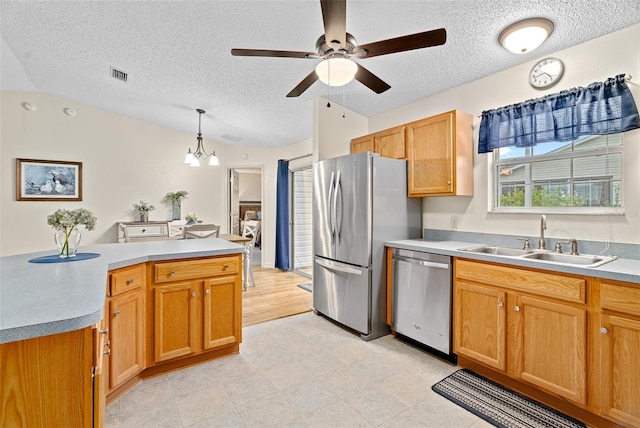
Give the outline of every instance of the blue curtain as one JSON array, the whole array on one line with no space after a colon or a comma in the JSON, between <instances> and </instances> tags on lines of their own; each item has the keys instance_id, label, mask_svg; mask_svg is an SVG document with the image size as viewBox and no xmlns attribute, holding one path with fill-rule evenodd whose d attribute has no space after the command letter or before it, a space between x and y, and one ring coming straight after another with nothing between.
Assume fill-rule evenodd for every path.
<instances>
[{"instance_id":1,"label":"blue curtain","mask_svg":"<svg viewBox=\"0 0 640 428\"><path fill-rule=\"evenodd\" d=\"M478 153L487 153L499 148L508 146L523 147L533 146L539 143L555 141L571 141L581 136L613 134L640 128L640 120L637 108L632 95L625 82L624 73L603 82L594 82L586 88L578 87L547 96L500 108L483 112L480 127Z\"/></svg>"},{"instance_id":2,"label":"blue curtain","mask_svg":"<svg viewBox=\"0 0 640 428\"><path fill-rule=\"evenodd\" d=\"M290 244L289 235L289 171L288 166L289 162L286 160L278 160L276 206L276 236L275 259L275 267L284 270L290 270L290 265L289 248Z\"/></svg>"}]
</instances>

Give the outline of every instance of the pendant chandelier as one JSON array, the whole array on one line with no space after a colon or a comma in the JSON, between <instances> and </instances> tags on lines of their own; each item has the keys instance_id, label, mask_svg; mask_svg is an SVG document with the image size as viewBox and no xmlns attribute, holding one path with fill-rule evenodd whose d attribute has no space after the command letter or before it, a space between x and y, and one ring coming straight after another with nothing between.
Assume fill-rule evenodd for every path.
<instances>
[{"instance_id":1,"label":"pendant chandelier","mask_svg":"<svg viewBox=\"0 0 640 428\"><path fill-rule=\"evenodd\" d=\"M200 166L200 161L204 161L208 158L209 160L208 165L219 165L219 161L215 153L215 149L210 155L204 150L201 129L201 116L206 112L201 109L196 109L199 115L199 124L197 138L197 148L193 153L190 148L189 148L184 161L186 163L191 165L189 166Z\"/></svg>"}]
</instances>

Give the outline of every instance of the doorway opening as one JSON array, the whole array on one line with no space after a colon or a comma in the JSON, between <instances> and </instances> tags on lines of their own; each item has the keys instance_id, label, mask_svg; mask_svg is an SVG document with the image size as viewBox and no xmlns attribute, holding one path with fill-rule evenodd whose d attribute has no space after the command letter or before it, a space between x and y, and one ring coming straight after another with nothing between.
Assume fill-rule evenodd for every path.
<instances>
[{"instance_id":1,"label":"doorway opening","mask_svg":"<svg viewBox=\"0 0 640 428\"><path fill-rule=\"evenodd\" d=\"M261 226L263 222L262 195L262 168L254 167L243 167L241 168L231 168L228 170L229 196L229 205L228 229L231 234L239 235L243 235L244 222L250 220L259 221ZM251 265L258 266L262 266L262 235L259 231L252 254Z\"/></svg>"},{"instance_id":2,"label":"doorway opening","mask_svg":"<svg viewBox=\"0 0 640 428\"><path fill-rule=\"evenodd\" d=\"M313 177L311 165L307 165L291 171L291 184L290 201L291 213L292 269L297 273L305 276L311 279L313 270L312 255L312 193Z\"/></svg>"}]
</instances>

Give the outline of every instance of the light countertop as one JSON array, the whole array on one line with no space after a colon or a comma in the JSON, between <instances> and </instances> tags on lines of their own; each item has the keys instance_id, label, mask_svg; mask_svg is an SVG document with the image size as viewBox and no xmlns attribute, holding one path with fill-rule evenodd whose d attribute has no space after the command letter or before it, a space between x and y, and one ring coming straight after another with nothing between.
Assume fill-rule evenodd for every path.
<instances>
[{"instance_id":1,"label":"light countertop","mask_svg":"<svg viewBox=\"0 0 640 428\"><path fill-rule=\"evenodd\" d=\"M9 256L0 258L0 344L75 330L96 324L102 319L106 293L107 271L150 261L213 256L244 253L244 246L221 239L192 239L126 243L102 244L80 247L78 253L99 253L100 257L91 259L60 263L29 263L28 260L41 256L54 255L55 251L49 251Z\"/></svg>"},{"instance_id":2,"label":"light countertop","mask_svg":"<svg viewBox=\"0 0 640 428\"><path fill-rule=\"evenodd\" d=\"M636 283L640 283L640 260L628 259L618 259L593 268L584 267L579 265L571 266L537 260L462 251L461 249L481 246L481 244L456 241L434 241L419 239L410 239L384 242L389 247L452 256L500 263L518 266L582 275L592 277Z\"/></svg>"}]
</instances>

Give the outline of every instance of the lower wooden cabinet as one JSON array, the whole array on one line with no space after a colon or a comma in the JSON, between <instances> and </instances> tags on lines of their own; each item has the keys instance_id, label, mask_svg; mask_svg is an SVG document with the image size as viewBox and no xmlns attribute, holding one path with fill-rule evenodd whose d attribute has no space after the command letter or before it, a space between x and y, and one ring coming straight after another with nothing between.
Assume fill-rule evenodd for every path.
<instances>
[{"instance_id":1,"label":"lower wooden cabinet","mask_svg":"<svg viewBox=\"0 0 640 428\"><path fill-rule=\"evenodd\" d=\"M141 289L110 298L108 304L109 332L109 390L115 389L144 369L144 293Z\"/></svg>"},{"instance_id":2,"label":"lower wooden cabinet","mask_svg":"<svg viewBox=\"0 0 640 428\"><path fill-rule=\"evenodd\" d=\"M157 362L195 353L197 349L196 339L197 333L196 325L198 300L202 301L198 294L201 289L197 283L187 282L160 286L154 289L154 360Z\"/></svg>"},{"instance_id":3,"label":"lower wooden cabinet","mask_svg":"<svg viewBox=\"0 0 640 428\"><path fill-rule=\"evenodd\" d=\"M454 298L454 351L460 356L466 357L512 377L581 405L586 405L587 313L584 297L586 279L540 272L465 260L455 259Z\"/></svg>"},{"instance_id":4,"label":"lower wooden cabinet","mask_svg":"<svg viewBox=\"0 0 640 428\"><path fill-rule=\"evenodd\" d=\"M112 401L142 378L178 368L185 364L237 353L242 339L242 291L241 276L242 254L147 263L110 271L105 310L105 359L104 381L108 402Z\"/></svg>"},{"instance_id":5,"label":"lower wooden cabinet","mask_svg":"<svg viewBox=\"0 0 640 428\"><path fill-rule=\"evenodd\" d=\"M153 302L153 324L154 362L160 362L203 352L212 349L241 342L241 298L240 255L213 259L163 263L156 263L153 267L154 282L151 295Z\"/></svg>"},{"instance_id":6,"label":"lower wooden cabinet","mask_svg":"<svg viewBox=\"0 0 640 428\"><path fill-rule=\"evenodd\" d=\"M598 342L594 360L600 359L596 371L599 382L595 389L599 394L599 410L603 416L630 427L640 427L640 365L638 357L640 353L640 284L604 281L594 281L599 290L599 325L595 325Z\"/></svg>"},{"instance_id":7,"label":"lower wooden cabinet","mask_svg":"<svg viewBox=\"0 0 640 428\"><path fill-rule=\"evenodd\" d=\"M455 284L454 311L454 349L457 354L466 356L497 370L506 371L506 312L504 308L506 301L506 292L503 290L458 280Z\"/></svg>"}]
</instances>

